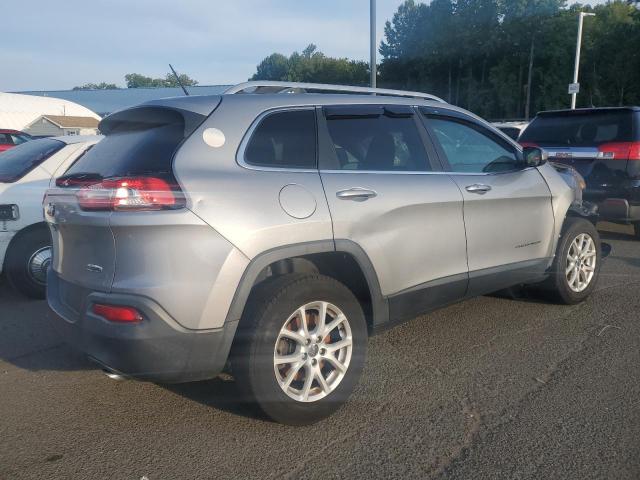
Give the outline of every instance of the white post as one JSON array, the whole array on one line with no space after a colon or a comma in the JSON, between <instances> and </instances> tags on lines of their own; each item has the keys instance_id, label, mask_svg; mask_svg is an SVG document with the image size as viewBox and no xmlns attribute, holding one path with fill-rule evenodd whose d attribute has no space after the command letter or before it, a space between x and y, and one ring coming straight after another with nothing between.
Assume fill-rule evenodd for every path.
<instances>
[{"instance_id":1,"label":"white post","mask_svg":"<svg viewBox=\"0 0 640 480\"><path fill-rule=\"evenodd\" d=\"M370 82L372 88L376 88L377 84L377 75L376 52L376 0L370 0L370 66L371 78Z\"/></svg>"},{"instance_id":2,"label":"white post","mask_svg":"<svg viewBox=\"0 0 640 480\"><path fill-rule=\"evenodd\" d=\"M581 52L581 48L583 27L584 17L589 16L595 16L595 13L591 13L579 12L579 21L578 30L576 51L573 83L577 84L579 80L579 72ZM572 92L571 109L576 109L577 92L573 93Z\"/></svg>"}]
</instances>

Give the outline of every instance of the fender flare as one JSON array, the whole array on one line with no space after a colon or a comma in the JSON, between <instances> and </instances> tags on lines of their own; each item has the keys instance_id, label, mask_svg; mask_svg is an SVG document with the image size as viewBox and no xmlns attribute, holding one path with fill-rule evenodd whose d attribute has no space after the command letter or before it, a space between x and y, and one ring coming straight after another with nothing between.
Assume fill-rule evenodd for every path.
<instances>
[{"instance_id":1,"label":"fender flare","mask_svg":"<svg viewBox=\"0 0 640 480\"><path fill-rule=\"evenodd\" d=\"M277 261L313 254L335 252L341 252L349 254L354 257L361 269L367 282L372 300L373 324L374 329L387 323L389 319L388 301L383 297L376 272L369 258L361 247L354 242L349 240L322 240L302 243L280 247L266 251L254 257L246 268L238 285L224 323L240 320L250 294L256 280L265 267Z\"/></svg>"}]
</instances>

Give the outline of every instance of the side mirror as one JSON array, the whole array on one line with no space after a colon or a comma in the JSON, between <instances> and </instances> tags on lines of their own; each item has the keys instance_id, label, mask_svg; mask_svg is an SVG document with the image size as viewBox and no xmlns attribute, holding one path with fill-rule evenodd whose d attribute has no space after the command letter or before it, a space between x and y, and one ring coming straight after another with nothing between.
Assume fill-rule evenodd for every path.
<instances>
[{"instance_id":1,"label":"side mirror","mask_svg":"<svg viewBox=\"0 0 640 480\"><path fill-rule=\"evenodd\" d=\"M544 149L537 147L524 147L523 151L526 167L538 167L544 165L548 160L548 153Z\"/></svg>"}]
</instances>

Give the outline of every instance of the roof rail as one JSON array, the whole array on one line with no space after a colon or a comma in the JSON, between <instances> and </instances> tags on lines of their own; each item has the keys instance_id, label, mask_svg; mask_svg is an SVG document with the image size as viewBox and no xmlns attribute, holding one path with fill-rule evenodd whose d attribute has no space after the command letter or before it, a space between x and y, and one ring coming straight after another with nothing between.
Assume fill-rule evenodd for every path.
<instances>
[{"instance_id":1,"label":"roof rail","mask_svg":"<svg viewBox=\"0 0 640 480\"><path fill-rule=\"evenodd\" d=\"M235 85L224 91L224 94L263 93L343 93L366 94L420 99L436 101L446 103L444 100L436 96L419 92L354 86L294 82L276 81L250 81Z\"/></svg>"}]
</instances>

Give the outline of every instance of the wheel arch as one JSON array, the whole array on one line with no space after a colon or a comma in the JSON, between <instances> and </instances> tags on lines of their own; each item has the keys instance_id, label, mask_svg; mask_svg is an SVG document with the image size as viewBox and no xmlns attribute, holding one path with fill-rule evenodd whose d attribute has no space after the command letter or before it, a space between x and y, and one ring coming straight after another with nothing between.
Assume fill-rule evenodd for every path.
<instances>
[{"instance_id":1,"label":"wheel arch","mask_svg":"<svg viewBox=\"0 0 640 480\"><path fill-rule=\"evenodd\" d=\"M568 208L565 219L565 225L567 218L581 218L587 220L595 226L599 220L599 216L597 208L595 205L586 204L573 204ZM564 224L563 226L563 232L564 230Z\"/></svg>"},{"instance_id":2,"label":"wheel arch","mask_svg":"<svg viewBox=\"0 0 640 480\"><path fill-rule=\"evenodd\" d=\"M49 229L46 223L43 221L28 225L17 232L11 239L8 245L4 256L3 263L3 271L6 270L7 261L12 251L21 239L30 234L37 231L45 231L48 233L50 233Z\"/></svg>"},{"instance_id":3,"label":"wheel arch","mask_svg":"<svg viewBox=\"0 0 640 480\"><path fill-rule=\"evenodd\" d=\"M369 329L372 331L388 322L389 316L388 303L382 294L376 272L369 258L360 246L349 240L325 240L286 246L267 251L254 257L246 268L237 288L226 318L227 322L240 320L253 289L263 281L273 276L290 273L320 273L334 278L347 286L356 296L360 302L366 317Z\"/></svg>"}]
</instances>

